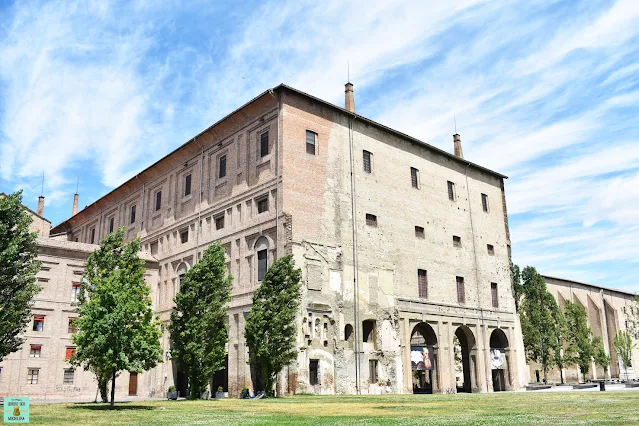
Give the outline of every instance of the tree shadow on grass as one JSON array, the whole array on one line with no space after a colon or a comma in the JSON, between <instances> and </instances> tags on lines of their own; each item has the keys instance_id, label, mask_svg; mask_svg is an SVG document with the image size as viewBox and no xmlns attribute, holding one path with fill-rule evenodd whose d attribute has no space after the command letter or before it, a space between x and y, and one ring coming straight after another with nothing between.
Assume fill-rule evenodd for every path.
<instances>
[{"instance_id":1,"label":"tree shadow on grass","mask_svg":"<svg viewBox=\"0 0 639 426\"><path fill-rule=\"evenodd\" d=\"M149 410L153 410L156 408L152 406L142 405L133 405L128 402L116 403L114 407L111 407L110 404L104 403L91 403L77 403L70 406L71 409L87 410L94 411L111 411L134 410L139 410L144 411Z\"/></svg>"}]
</instances>

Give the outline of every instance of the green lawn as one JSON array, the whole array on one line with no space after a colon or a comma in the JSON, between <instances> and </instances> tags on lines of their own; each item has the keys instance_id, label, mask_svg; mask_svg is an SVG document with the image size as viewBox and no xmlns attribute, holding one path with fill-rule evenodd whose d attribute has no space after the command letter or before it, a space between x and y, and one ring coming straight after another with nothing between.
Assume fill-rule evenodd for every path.
<instances>
[{"instance_id":1,"label":"green lawn","mask_svg":"<svg viewBox=\"0 0 639 426\"><path fill-rule=\"evenodd\" d=\"M32 405L31 420L33 424L88 425L196 425L209 424L240 425L269 424L274 425L331 425L336 424L359 425L375 424L386 425L438 425L447 424L498 425L541 425L605 424L610 425L639 424L639 392L620 391L616 392L558 392L554 393L510 392L494 394L352 396L299 396L273 399L251 400L230 399L203 401L147 401L116 403L116 410L110 410L108 405L88 403Z\"/></svg>"}]
</instances>

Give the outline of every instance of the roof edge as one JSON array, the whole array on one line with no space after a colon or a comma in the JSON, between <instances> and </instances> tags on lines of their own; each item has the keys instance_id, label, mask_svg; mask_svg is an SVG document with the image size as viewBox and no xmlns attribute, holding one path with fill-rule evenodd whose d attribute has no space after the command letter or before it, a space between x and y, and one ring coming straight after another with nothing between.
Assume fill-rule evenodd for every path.
<instances>
[{"instance_id":1,"label":"roof edge","mask_svg":"<svg viewBox=\"0 0 639 426\"><path fill-rule=\"evenodd\" d=\"M618 293L621 293L632 296L638 296L638 292L632 292L625 290L617 289L608 287L604 287L599 285L587 283L582 282L571 279L564 278L541 274L544 279L548 278L567 282L586 286L596 288L602 290L610 291Z\"/></svg>"}]
</instances>

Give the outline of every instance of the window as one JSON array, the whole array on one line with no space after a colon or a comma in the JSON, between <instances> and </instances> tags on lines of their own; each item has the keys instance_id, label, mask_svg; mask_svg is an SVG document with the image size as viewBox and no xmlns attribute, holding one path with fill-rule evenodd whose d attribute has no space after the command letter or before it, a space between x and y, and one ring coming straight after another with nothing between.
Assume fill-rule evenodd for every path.
<instances>
[{"instance_id":1,"label":"window","mask_svg":"<svg viewBox=\"0 0 639 426\"><path fill-rule=\"evenodd\" d=\"M368 151L364 150L363 153L363 163L364 171L367 173L371 173L372 171L371 157L371 153Z\"/></svg>"},{"instance_id":2,"label":"window","mask_svg":"<svg viewBox=\"0 0 639 426\"><path fill-rule=\"evenodd\" d=\"M94 244L95 242L95 228L91 228L90 233L90 244Z\"/></svg>"},{"instance_id":3,"label":"window","mask_svg":"<svg viewBox=\"0 0 639 426\"><path fill-rule=\"evenodd\" d=\"M489 244L487 244L487 251L489 255L494 255L495 251L494 253L494 246Z\"/></svg>"},{"instance_id":4,"label":"window","mask_svg":"<svg viewBox=\"0 0 639 426\"><path fill-rule=\"evenodd\" d=\"M366 214L366 224L369 226L373 227L377 227L377 217L374 215L370 214Z\"/></svg>"},{"instance_id":5,"label":"window","mask_svg":"<svg viewBox=\"0 0 639 426\"><path fill-rule=\"evenodd\" d=\"M450 181L447 182L448 188L448 194L449 200L454 201L455 201L455 192L454 183Z\"/></svg>"},{"instance_id":6,"label":"window","mask_svg":"<svg viewBox=\"0 0 639 426\"><path fill-rule=\"evenodd\" d=\"M319 360L310 359L309 364L309 379L310 385L319 385Z\"/></svg>"},{"instance_id":7,"label":"window","mask_svg":"<svg viewBox=\"0 0 639 426\"><path fill-rule=\"evenodd\" d=\"M257 207L258 213L268 212L268 197L264 197L258 200L257 201Z\"/></svg>"},{"instance_id":8,"label":"window","mask_svg":"<svg viewBox=\"0 0 639 426\"><path fill-rule=\"evenodd\" d=\"M362 342L373 343L375 342L375 332L376 324L375 320L365 320L362 324Z\"/></svg>"},{"instance_id":9,"label":"window","mask_svg":"<svg viewBox=\"0 0 639 426\"><path fill-rule=\"evenodd\" d=\"M76 349L76 347L66 347L65 359L68 360L70 360L75 353Z\"/></svg>"},{"instance_id":10,"label":"window","mask_svg":"<svg viewBox=\"0 0 639 426\"><path fill-rule=\"evenodd\" d=\"M419 226L415 226L415 236L419 238L425 238L425 235L424 228Z\"/></svg>"},{"instance_id":11,"label":"window","mask_svg":"<svg viewBox=\"0 0 639 426\"><path fill-rule=\"evenodd\" d=\"M219 159L218 179L219 178L224 178L226 175L226 155L222 155Z\"/></svg>"},{"instance_id":12,"label":"window","mask_svg":"<svg viewBox=\"0 0 639 426\"><path fill-rule=\"evenodd\" d=\"M346 324L344 332L344 339L345 341L349 341L352 339L353 333L353 326L350 324Z\"/></svg>"},{"instance_id":13,"label":"window","mask_svg":"<svg viewBox=\"0 0 639 426\"><path fill-rule=\"evenodd\" d=\"M30 348L30 352L29 357L32 358L40 358L41 356L41 346L39 345L31 345Z\"/></svg>"},{"instance_id":14,"label":"window","mask_svg":"<svg viewBox=\"0 0 639 426\"><path fill-rule=\"evenodd\" d=\"M315 155L316 153L316 138L317 134L316 133L309 130L306 130L306 153L308 154Z\"/></svg>"},{"instance_id":15,"label":"window","mask_svg":"<svg viewBox=\"0 0 639 426\"><path fill-rule=\"evenodd\" d=\"M150 249L151 255L157 255L158 253L158 241L156 241L150 244Z\"/></svg>"},{"instance_id":16,"label":"window","mask_svg":"<svg viewBox=\"0 0 639 426\"><path fill-rule=\"evenodd\" d=\"M257 253L258 265L258 281L261 282L264 278L265 274L267 270L267 251L268 250L264 249L263 250L259 250Z\"/></svg>"},{"instance_id":17,"label":"window","mask_svg":"<svg viewBox=\"0 0 639 426\"><path fill-rule=\"evenodd\" d=\"M187 196L191 194L191 182L192 178L191 174L187 174L185 178L184 195L185 196Z\"/></svg>"},{"instance_id":18,"label":"window","mask_svg":"<svg viewBox=\"0 0 639 426\"><path fill-rule=\"evenodd\" d=\"M156 194L155 205L155 211L159 211L161 209L162 195L162 191L158 191Z\"/></svg>"},{"instance_id":19,"label":"window","mask_svg":"<svg viewBox=\"0 0 639 426\"><path fill-rule=\"evenodd\" d=\"M269 137L268 130L260 135L260 157L264 157L269 154Z\"/></svg>"},{"instance_id":20,"label":"window","mask_svg":"<svg viewBox=\"0 0 639 426\"><path fill-rule=\"evenodd\" d=\"M185 230L180 231L180 240L182 244L187 243L188 241L189 233L188 228L184 229Z\"/></svg>"},{"instance_id":21,"label":"window","mask_svg":"<svg viewBox=\"0 0 639 426\"><path fill-rule=\"evenodd\" d=\"M462 304L465 303L465 294L464 279L465 278L457 276L459 277L456 277L457 289L457 301Z\"/></svg>"},{"instance_id":22,"label":"window","mask_svg":"<svg viewBox=\"0 0 639 426\"><path fill-rule=\"evenodd\" d=\"M453 236L453 243L454 247L461 247L461 238L458 236Z\"/></svg>"},{"instance_id":23,"label":"window","mask_svg":"<svg viewBox=\"0 0 639 426\"><path fill-rule=\"evenodd\" d=\"M415 188L419 189L419 171L415 168L411 167L411 179L412 187Z\"/></svg>"},{"instance_id":24,"label":"window","mask_svg":"<svg viewBox=\"0 0 639 426\"><path fill-rule=\"evenodd\" d=\"M74 370L70 368L66 369L64 369L63 384L66 385L73 385L74 381Z\"/></svg>"},{"instance_id":25,"label":"window","mask_svg":"<svg viewBox=\"0 0 639 426\"><path fill-rule=\"evenodd\" d=\"M371 359L373 360L369 360L369 384L373 384L378 382L378 375L377 370L378 362L379 361Z\"/></svg>"},{"instance_id":26,"label":"window","mask_svg":"<svg viewBox=\"0 0 639 426\"><path fill-rule=\"evenodd\" d=\"M224 228L224 224L225 218L223 214L215 218L215 224L216 230L219 230Z\"/></svg>"},{"instance_id":27,"label":"window","mask_svg":"<svg viewBox=\"0 0 639 426\"><path fill-rule=\"evenodd\" d=\"M76 324L77 318L69 318L68 321L68 333L74 334L78 331L77 330Z\"/></svg>"},{"instance_id":28,"label":"window","mask_svg":"<svg viewBox=\"0 0 639 426\"><path fill-rule=\"evenodd\" d=\"M72 283L72 289L71 302L78 302L79 292L80 294L80 288L81 284L79 283Z\"/></svg>"},{"instance_id":29,"label":"window","mask_svg":"<svg viewBox=\"0 0 639 426\"><path fill-rule=\"evenodd\" d=\"M40 369L28 369L27 385L28 384L38 384L39 370Z\"/></svg>"},{"instance_id":30,"label":"window","mask_svg":"<svg viewBox=\"0 0 639 426\"><path fill-rule=\"evenodd\" d=\"M130 215L130 224L132 224L135 222L136 218L136 205L132 205L134 206L131 206Z\"/></svg>"},{"instance_id":31,"label":"window","mask_svg":"<svg viewBox=\"0 0 639 426\"><path fill-rule=\"evenodd\" d=\"M37 331L41 332L43 331L44 323L44 316L34 316L33 331Z\"/></svg>"},{"instance_id":32,"label":"window","mask_svg":"<svg viewBox=\"0 0 639 426\"><path fill-rule=\"evenodd\" d=\"M111 217L109 220L109 233L113 233L114 229L114 217Z\"/></svg>"},{"instance_id":33,"label":"window","mask_svg":"<svg viewBox=\"0 0 639 426\"><path fill-rule=\"evenodd\" d=\"M488 200L487 195L482 193L481 195L482 201L482 207L484 212L488 212Z\"/></svg>"},{"instance_id":34,"label":"window","mask_svg":"<svg viewBox=\"0 0 639 426\"><path fill-rule=\"evenodd\" d=\"M428 298L427 274L427 271L422 269L418 269L418 287L419 297L424 299Z\"/></svg>"},{"instance_id":35,"label":"window","mask_svg":"<svg viewBox=\"0 0 639 426\"><path fill-rule=\"evenodd\" d=\"M491 283L491 289L492 303L492 307L497 308L499 308L497 283L493 283L495 282Z\"/></svg>"}]
</instances>

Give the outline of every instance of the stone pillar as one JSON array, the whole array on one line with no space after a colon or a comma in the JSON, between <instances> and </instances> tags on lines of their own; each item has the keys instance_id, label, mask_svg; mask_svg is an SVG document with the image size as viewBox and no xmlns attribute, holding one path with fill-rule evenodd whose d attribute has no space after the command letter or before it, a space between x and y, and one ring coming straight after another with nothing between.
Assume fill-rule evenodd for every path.
<instances>
[{"instance_id":1,"label":"stone pillar","mask_svg":"<svg viewBox=\"0 0 639 426\"><path fill-rule=\"evenodd\" d=\"M412 372L410 356L410 342L411 332L410 321L408 317L404 317L402 322L403 330L402 334L401 334L403 342L399 343L403 345L403 351L402 355L403 365L404 389L404 393L412 393Z\"/></svg>"},{"instance_id":2,"label":"stone pillar","mask_svg":"<svg viewBox=\"0 0 639 426\"><path fill-rule=\"evenodd\" d=\"M74 196L72 211L72 216L74 216L78 213L78 209L79 195L77 192Z\"/></svg>"},{"instance_id":3,"label":"stone pillar","mask_svg":"<svg viewBox=\"0 0 639 426\"><path fill-rule=\"evenodd\" d=\"M454 141L454 155L463 159L463 154L461 142L461 139L459 134L455 134L453 135Z\"/></svg>"},{"instance_id":4,"label":"stone pillar","mask_svg":"<svg viewBox=\"0 0 639 426\"><path fill-rule=\"evenodd\" d=\"M345 86L345 109L351 112L355 113L354 91L352 83L348 82Z\"/></svg>"},{"instance_id":5,"label":"stone pillar","mask_svg":"<svg viewBox=\"0 0 639 426\"><path fill-rule=\"evenodd\" d=\"M43 215L44 205L44 201L45 197L43 196L39 196L38 199L37 214L42 217Z\"/></svg>"}]
</instances>

